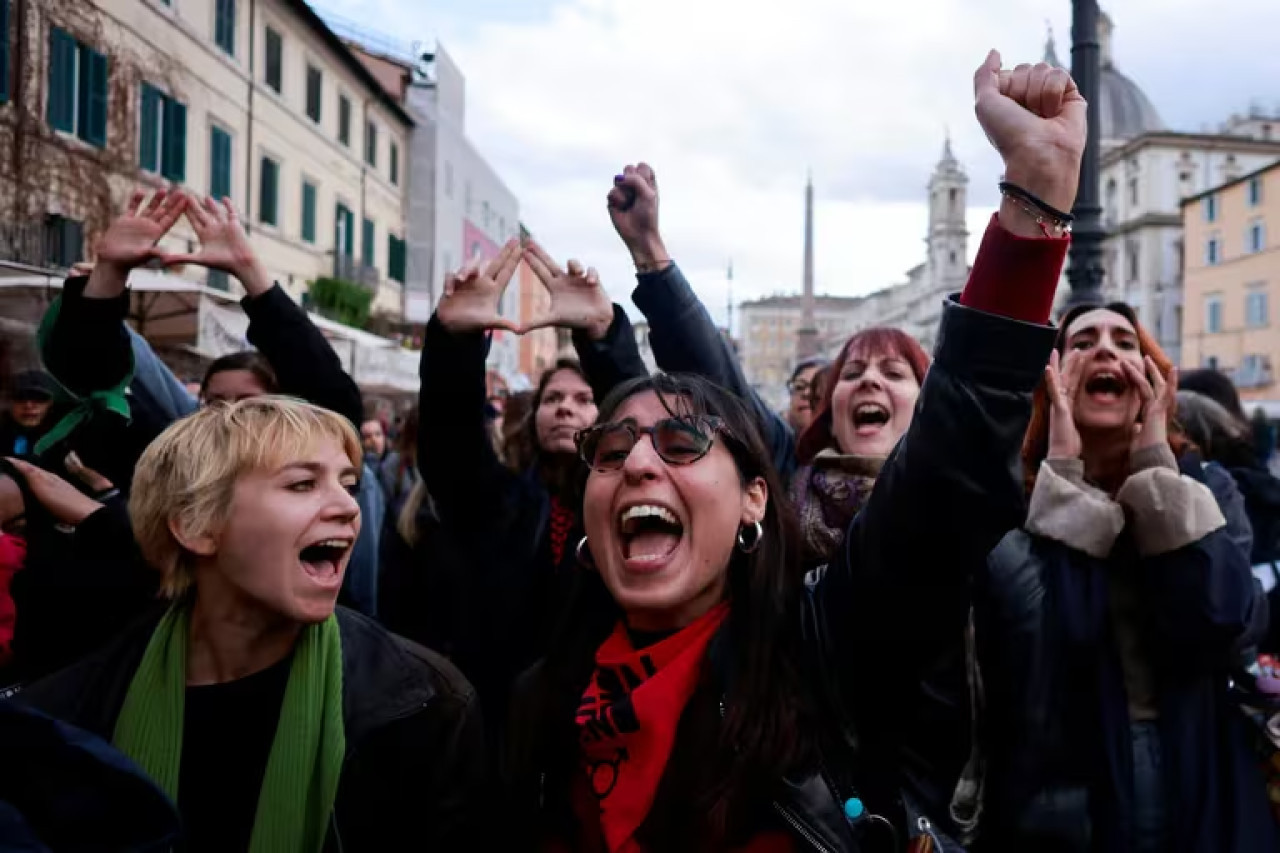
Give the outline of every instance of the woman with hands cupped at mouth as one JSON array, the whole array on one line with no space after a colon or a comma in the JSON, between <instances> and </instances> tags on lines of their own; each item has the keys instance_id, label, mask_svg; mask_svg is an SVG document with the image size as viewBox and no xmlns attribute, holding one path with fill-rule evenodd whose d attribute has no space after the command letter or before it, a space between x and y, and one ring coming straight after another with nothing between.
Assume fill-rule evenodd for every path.
<instances>
[{"instance_id":1,"label":"woman with hands cupped at mouth","mask_svg":"<svg viewBox=\"0 0 1280 853\"><path fill-rule=\"evenodd\" d=\"M448 652L480 692L489 724L502 726L509 690L517 675L544 652L545 635L560 596L558 591L576 561L575 545L581 537L581 474L573 436L594 422L599 394L626 378L646 373L632 335L619 333L619 308L613 305L594 271L572 260L562 266L536 243L512 240L488 263L470 265L447 278L444 294L426 331L422 359L418 466L458 560L424 569L434 575L425 586L445 592L424 596L416 612L433 645ZM558 360L540 379L526 428L534 451L532 464L523 471L512 471L498 458L486 428L485 360L489 333L519 333L551 325L571 329L579 360ZM527 263L551 296L545 312L523 324L500 313L501 297L521 261ZM416 636L406 625L398 629Z\"/></svg>"}]
</instances>

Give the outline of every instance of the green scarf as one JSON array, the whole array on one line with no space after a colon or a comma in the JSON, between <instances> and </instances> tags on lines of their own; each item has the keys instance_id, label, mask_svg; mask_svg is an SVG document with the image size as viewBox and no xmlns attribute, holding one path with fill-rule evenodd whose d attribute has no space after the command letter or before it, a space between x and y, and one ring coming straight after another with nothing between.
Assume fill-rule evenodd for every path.
<instances>
[{"instance_id":1,"label":"green scarf","mask_svg":"<svg viewBox=\"0 0 1280 853\"><path fill-rule=\"evenodd\" d=\"M50 448L67 437L79 426L100 411L111 412L129 422L131 415L130 406L125 393L134 378L134 361L131 343L129 369L119 384L112 388L93 392L83 398L75 394L54 377L57 387L56 402L61 403L71 402L73 406L37 443L33 451L37 455L42 455ZM45 312L37 333L37 345L43 361L47 364L48 360L45 355L48 339L60 313L62 300L61 294Z\"/></svg>"},{"instance_id":2,"label":"green scarf","mask_svg":"<svg viewBox=\"0 0 1280 853\"><path fill-rule=\"evenodd\" d=\"M297 641L277 726L261 788L249 849L250 853L311 853L321 850L327 833L345 753L342 701L342 651L337 617L331 615L325 622L304 627ZM174 801L178 801L191 607L175 603L156 627L128 690L113 736L114 745L133 759Z\"/></svg>"}]
</instances>

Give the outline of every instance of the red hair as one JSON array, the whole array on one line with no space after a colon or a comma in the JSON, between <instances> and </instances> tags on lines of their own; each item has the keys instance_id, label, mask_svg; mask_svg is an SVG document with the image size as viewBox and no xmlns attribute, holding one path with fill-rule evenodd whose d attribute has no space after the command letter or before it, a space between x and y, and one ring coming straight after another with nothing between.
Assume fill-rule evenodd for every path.
<instances>
[{"instance_id":1,"label":"red hair","mask_svg":"<svg viewBox=\"0 0 1280 853\"><path fill-rule=\"evenodd\" d=\"M836 445L832 424L832 398L846 362L855 356L867 358L875 357L900 359L908 364L918 383L922 385L930 363L930 358L918 341L900 329L887 327L875 327L858 332L849 339L829 368L818 413L799 439L797 447L797 458L801 464L808 464L820 451Z\"/></svg>"},{"instance_id":2,"label":"red hair","mask_svg":"<svg viewBox=\"0 0 1280 853\"><path fill-rule=\"evenodd\" d=\"M1050 408L1046 384L1043 378L1034 392L1032 415L1024 440L1022 451L1025 485L1029 494L1032 489L1039 469L1048 452ZM1107 310L1122 316L1130 322L1136 332L1140 353L1151 358L1158 370L1167 375L1173 366L1172 361L1146 329L1140 324L1134 311L1128 304L1116 302L1105 305L1079 306L1068 313L1062 320L1054 348L1062 355L1066 346L1068 330L1073 322L1084 313L1095 310ZM1168 433L1171 450L1178 458L1191 446L1176 422L1176 409L1168 413Z\"/></svg>"}]
</instances>

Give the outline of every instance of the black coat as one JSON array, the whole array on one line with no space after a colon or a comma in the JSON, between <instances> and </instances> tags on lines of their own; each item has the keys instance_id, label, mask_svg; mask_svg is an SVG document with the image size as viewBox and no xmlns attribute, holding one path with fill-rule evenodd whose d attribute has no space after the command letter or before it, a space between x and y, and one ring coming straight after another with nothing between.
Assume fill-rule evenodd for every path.
<instances>
[{"instance_id":1,"label":"black coat","mask_svg":"<svg viewBox=\"0 0 1280 853\"><path fill-rule=\"evenodd\" d=\"M940 650L961 639L968 611L968 567L976 566L1007 531L1022 524L1024 507L1019 450L1030 417L1032 392L1039 381L1054 340L1054 330L982 313L950 301L946 306L933 366L926 377L910 428L886 464L869 503L852 523L838 556L808 585L802 627L816 693L837 718L829 721L834 743L848 722L859 737L858 752L834 775L856 780L858 793L874 812L891 815L901 829L907 820L898 798L906 780L902 752L917 734L907 729L921 678ZM608 604L607 594L583 572L581 608L564 620L567 629L594 622L598 627L593 637L582 631L556 644L550 657L524 679L512 713L506 774L516 825L554 834L564 832L567 788L578 755L571 720L592 672L592 653L613 625L593 614ZM805 850L815 837L830 850L879 850L861 846L841 813L844 791L815 774L800 779L778 780L772 807L760 810L761 829L788 830ZM723 684L702 685L689 702L671 755L704 764L718 740L717 700L724 695Z\"/></svg>"},{"instance_id":2,"label":"black coat","mask_svg":"<svg viewBox=\"0 0 1280 853\"><path fill-rule=\"evenodd\" d=\"M486 423L485 359L489 341L483 333L453 335L434 316L427 328L420 369L421 380L418 466L450 544L442 546L437 535L427 546L438 556L446 547L456 558L435 563L415 559L409 571L436 574L436 579L417 583L418 588L447 589L448 600L399 607L398 626L417 636L409 623L418 622L428 629L476 687L490 722L504 720L510 688L519 674L541 656L574 560L574 549L583 533L573 530L558 564L553 558L549 529L552 499L535 470L518 474L505 466L494 450ZM623 310L615 305L615 321L605 339L596 343L577 333L573 342L598 402L621 381L647 373ZM449 610L453 636L442 637L426 624L431 610ZM404 570L383 568L404 577Z\"/></svg>"},{"instance_id":3,"label":"black coat","mask_svg":"<svg viewBox=\"0 0 1280 853\"><path fill-rule=\"evenodd\" d=\"M1267 624L1266 604L1249 570L1248 557L1230 523L1169 554L1140 558L1126 529L1105 561L1056 541L1016 529L999 544L975 580L978 634L987 700L984 723L990 768L982 833L983 849L1121 853L1130 849L1132 751L1124 677L1108 614L1108 577L1118 560L1135 561L1145 610L1144 635L1154 671L1172 847L1178 853L1258 853L1280 849L1275 822L1267 805L1259 763L1248 744L1243 717L1228 693L1228 678L1241 649L1255 643ZM1222 472L1189 455L1180 462L1183 474L1208 485L1223 506Z\"/></svg>"},{"instance_id":4,"label":"black coat","mask_svg":"<svg viewBox=\"0 0 1280 853\"><path fill-rule=\"evenodd\" d=\"M487 765L480 712L474 691L457 670L440 656L389 633L356 612L340 607L337 612L342 645L343 701L346 752L326 851L470 850L486 830L484 823L492 804L485 794ZM134 627L101 652L23 690L13 699L110 740L125 697L160 613Z\"/></svg>"}]
</instances>

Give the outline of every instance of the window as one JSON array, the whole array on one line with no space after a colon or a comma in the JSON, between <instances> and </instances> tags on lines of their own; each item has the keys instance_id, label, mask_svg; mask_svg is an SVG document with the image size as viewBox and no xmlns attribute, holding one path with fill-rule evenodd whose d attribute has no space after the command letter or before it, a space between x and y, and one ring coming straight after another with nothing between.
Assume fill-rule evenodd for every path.
<instances>
[{"instance_id":1,"label":"window","mask_svg":"<svg viewBox=\"0 0 1280 853\"><path fill-rule=\"evenodd\" d=\"M1209 195L1203 201L1202 205L1204 221L1211 223L1217 221L1217 199L1216 195Z\"/></svg>"},{"instance_id":2,"label":"window","mask_svg":"<svg viewBox=\"0 0 1280 853\"><path fill-rule=\"evenodd\" d=\"M270 27L265 27L265 81L267 86L278 93L282 93L282 76L283 54L282 38L280 33Z\"/></svg>"},{"instance_id":3,"label":"window","mask_svg":"<svg viewBox=\"0 0 1280 853\"><path fill-rule=\"evenodd\" d=\"M316 215L317 193L315 185L307 181L302 182L302 207L300 237L303 241L314 244L316 240Z\"/></svg>"},{"instance_id":4,"label":"window","mask_svg":"<svg viewBox=\"0 0 1280 853\"><path fill-rule=\"evenodd\" d=\"M83 245L84 241L84 228L82 222L54 214L48 214L45 220L44 234L45 238L45 263L50 267L64 269L68 268L84 259Z\"/></svg>"},{"instance_id":5,"label":"window","mask_svg":"<svg viewBox=\"0 0 1280 853\"><path fill-rule=\"evenodd\" d=\"M451 163L447 161L445 163L445 193L447 198L452 199L453 197L453 186L454 182L453 177L453 168Z\"/></svg>"},{"instance_id":6,"label":"window","mask_svg":"<svg viewBox=\"0 0 1280 853\"><path fill-rule=\"evenodd\" d=\"M1140 275L1140 256L1137 245L1131 243L1128 247L1127 255L1128 271L1127 282L1131 284L1138 282Z\"/></svg>"},{"instance_id":7,"label":"window","mask_svg":"<svg viewBox=\"0 0 1280 853\"><path fill-rule=\"evenodd\" d=\"M1206 297L1205 306L1205 333L1214 334L1222 332L1223 309L1222 300L1220 295L1212 295Z\"/></svg>"},{"instance_id":8,"label":"window","mask_svg":"<svg viewBox=\"0 0 1280 853\"><path fill-rule=\"evenodd\" d=\"M406 281L406 242L392 234L388 234L388 260L387 269L389 278L402 284Z\"/></svg>"},{"instance_id":9,"label":"window","mask_svg":"<svg viewBox=\"0 0 1280 853\"><path fill-rule=\"evenodd\" d=\"M278 225L278 198L279 164L268 156L261 157L259 195L259 219L261 223L274 226Z\"/></svg>"},{"instance_id":10,"label":"window","mask_svg":"<svg viewBox=\"0 0 1280 853\"><path fill-rule=\"evenodd\" d=\"M389 175L392 185L399 185L399 148L397 143L393 141L390 143L389 158Z\"/></svg>"},{"instance_id":11,"label":"window","mask_svg":"<svg viewBox=\"0 0 1280 853\"><path fill-rule=\"evenodd\" d=\"M1140 186L1137 178L1130 178L1128 182L1130 199L1129 199L1131 207L1135 208L1139 206L1140 200Z\"/></svg>"},{"instance_id":12,"label":"window","mask_svg":"<svg viewBox=\"0 0 1280 853\"><path fill-rule=\"evenodd\" d=\"M1206 356L1203 360L1203 367L1213 370L1217 370L1219 363L1217 356Z\"/></svg>"},{"instance_id":13,"label":"window","mask_svg":"<svg viewBox=\"0 0 1280 853\"><path fill-rule=\"evenodd\" d=\"M1207 265L1215 265L1221 262L1221 257L1220 240L1216 236L1210 238L1207 242L1205 260Z\"/></svg>"},{"instance_id":14,"label":"window","mask_svg":"<svg viewBox=\"0 0 1280 853\"><path fill-rule=\"evenodd\" d=\"M0 104L6 103L9 98L9 67L10 63L9 50L9 0L0 0Z\"/></svg>"},{"instance_id":15,"label":"window","mask_svg":"<svg viewBox=\"0 0 1280 853\"><path fill-rule=\"evenodd\" d=\"M236 0L215 0L215 32L214 39L216 44L226 53L231 56L235 56L236 28Z\"/></svg>"},{"instance_id":16,"label":"window","mask_svg":"<svg viewBox=\"0 0 1280 853\"><path fill-rule=\"evenodd\" d=\"M368 165L376 168L377 164L377 128L373 121L367 121L365 131L365 159Z\"/></svg>"},{"instance_id":17,"label":"window","mask_svg":"<svg viewBox=\"0 0 1280 853\"><path fill-rule=\"evenodd\" d=\"M48 88L47 121L53 129L74 135L86 142L100 148L105 146L107 129L108 82L108 60L104 55L77 41L66 31L56 27L50 29L50 58Z\"/></svg>"},{"instance_id":18,"label":"window","mask_svg":"<svg viewBox=\"0 0 1280 853\"><path fill-rule=\"evenodd\" d=\"M1257 176L1249 180L1248 193L1248 205L1251 207L1256 207L1262 203L1263 197L1263 182L1261 176Z\"/></svg>"},{"instance_id":19,"label":"window","mask_svg":"<svg viewBox=\"0 0 1280 853\"><path fill-rule=\"evenodd\" d=\"M1250 290L1246 295L1245 310L1247 326L1253 328L1265 327L1268 323L1268 297L1265 289Z\"/></svg>"},{"instance_id":20,"label":"window","mask_svg":"<svg viewBox=\"0 0 1280 853\"><path fill-rule=\"evenodd\" d=\"M230 134L215 125L210 132L210 196L215 199L230 198L232 189L232 142Z\"/></svg>"},{"instance_id":21,"label":"window","mask_svg":"<svg viewBox=\"0 0 1280 853\"><path fill-rule=\"evenodd\" d=\"M468 180L465 185L464 197L465 211L465 215L469 217L471 215L472 207L472 191L470 182Z\"/></svg>"},{"instance_id":22,"label":"window","mask_svg":"<svg viewBox=\"0 0 1280 853\"><path fill-rule=\"evenodd\" d=\"M354 220L352 211L340 202L336 205L335 214L335 233L334 250L336 255L349 259L353 256L354 236Z\"/></svg>"},{"instance_id":23,"label":"window","mask_svg":"<svg viewBox=\"0 0 1280 853\"><path fill-rule=\"evenodd\" d=\"M1246 235L1246 243L1249 252L1254 253L1262 251L1265 247L1265 228L1264 223L1260 220L1250 223Z\"/></svg>"},{"instance_id":24,"label":"window","mask_svg":"<svg viewBox=\"0 0 1280 853\"><path fill-rule=\"evenodd\" d=\"M491 223L491 212L488 200L482 203L482 219L484 228L487 232Z\"/></svg>"},{"instance_id":25,"label":"window","mask_svg":"<svg viewBox=\"0 0 1280 853\"><path fill-rule=\"evenodd\" d=\"M344 95L339 95L339 122L338 135L340 143L346 146L350 146L351 103L349 99Z\"/></svg>"},{"instance_id":26,"label":"window","mask_svg":"<svg viewBox=\"0 0 1280 853\"><path fill-rule=\"evenodd\" d=\"M206 284L210 288L222 291L230 291L230 285L229 275L222 270L211 269L207 271Z\"/></svg>"},{"instance_id":27,"label":"window","mask_svg":"<svg viewBox=\"0 0 1280 853\"><path fill-rule=\"evenodd\" d=\"M141 87L139 165L142 170L158 174L171 181L182 182L185 178L186 132L186 106L144 81Z\"/></svg>"},{"instance_id":28,"label":"window","mask_svg":"<svg viewBox=\"0 0 1280 853\"><path fill-rule=\"evenodd\" d=\"M306 115L318 124L321 119L322 93L322 72L317 68L309 64L306 68Z\"/></svg>"},{"instance_id":29,"label":"window","mask_svg":"<svg viewBox=\"0 0 1280 853\"><path fill-rule=\"evenodd\" d=\"M374 244L375 236L375 225L372 220L365 218L362 223L361 260L362 264L367 267L374 267L374 259L375 248Z\"/></svg>"}]
</instances>

